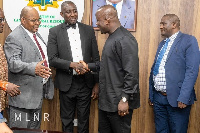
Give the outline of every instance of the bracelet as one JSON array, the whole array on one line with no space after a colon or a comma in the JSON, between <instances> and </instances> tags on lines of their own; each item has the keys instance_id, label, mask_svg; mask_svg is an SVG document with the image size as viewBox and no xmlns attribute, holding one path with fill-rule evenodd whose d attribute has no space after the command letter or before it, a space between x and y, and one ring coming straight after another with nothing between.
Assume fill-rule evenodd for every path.
<instances>
[{"instance_id":1,"label":"bracelet","mask_svg":"<svg viewBox=\"0 0 200 133\"><path fill-rule=\"evenodd\" d=\"M2 89L2 90L6 91L8 86L8 82L4 81L0 81L0 86Z\"/></svg>"}]
</instances>

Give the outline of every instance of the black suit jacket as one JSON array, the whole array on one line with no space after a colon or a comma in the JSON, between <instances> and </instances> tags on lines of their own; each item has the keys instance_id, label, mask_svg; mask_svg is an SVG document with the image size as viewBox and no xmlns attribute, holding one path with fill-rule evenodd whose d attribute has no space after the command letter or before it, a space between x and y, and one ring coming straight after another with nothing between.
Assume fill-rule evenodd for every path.
<instances>
[{"instance_id":1,"label":"black suit jacket","mask_svg":"<svg viewBox=\"0 0 200 133\"><path fill-rule=\"evenodd\" d=\"M49 62L50 66L56 68L55 87L58 88L62 91L68 91L71 86L72 82L73 70L74 69L70 68L70 64L73 60L72 55L72 53L68 36L68 34L66 29L66 25L67 24L63 23L59 25L50 29L49 32L47 50ZM93 27L83 24L78 22L79 31L80 35L83 58L83 60L87 63L89 63L99 61L99 53L95 35L94 32ZM86 74L85 73L85 77L88 87L92 88L93 87L95 82L98 82L98 75Z\"/></svg>"}]
</instances>

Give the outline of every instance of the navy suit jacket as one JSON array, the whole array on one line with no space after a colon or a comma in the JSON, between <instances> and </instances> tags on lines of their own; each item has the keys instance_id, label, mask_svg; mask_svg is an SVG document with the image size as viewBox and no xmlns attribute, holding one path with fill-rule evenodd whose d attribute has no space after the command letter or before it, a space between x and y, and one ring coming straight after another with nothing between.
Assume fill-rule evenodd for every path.
<instances>
[{"instance_id":1,"label":"navy suit jacket","mask_svg":"<svg viewBox=\"0 0 200 133\"><path fill-rule=\"evenodd\" d=\"M120 22L123 27L130 29L134 29L135 9L135 1L127 0L123 0L122 9L121 8L122 12L121 10ZM96 22L96 18L95 14L96 12L101 6L106 5L106 0L94 0L93 3L92 21L92 23L93 27L97 27Z\"/></svg>"},{"instance_id":2,"label":"navy suit jacket","mask_svg":"<svg viewBox=\"0 0 200 133\"><path fill-rule=\"evenodd\" d=\"M189 105L193 104L196 99L196 97L194 87L198 75L199 67L199 52L198 43L195 37L179 32L168 54L168 55L165 66L166 85L166 89L167 97L169 104L173 107L177 107L178 105L178 101L179 101L187 105ZM152 65L149 81L149 97L152 103L153 103L153 97L155 89L154 87L153 76L153 69L159 52L165 42L164 43L164 39L159 45L155 58L153 66Z\"/></svg>"}]
</instances>

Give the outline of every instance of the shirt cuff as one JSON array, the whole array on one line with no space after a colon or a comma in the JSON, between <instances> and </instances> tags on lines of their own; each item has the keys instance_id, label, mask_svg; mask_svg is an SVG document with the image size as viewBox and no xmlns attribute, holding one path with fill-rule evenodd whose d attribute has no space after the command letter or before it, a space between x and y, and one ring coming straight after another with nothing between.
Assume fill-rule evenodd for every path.
<instances>
[{"instance_id":1,"label":"shirt cuff","mask_svg":"<svg viewBox=\"0 0 200 133\"><path fill-rule=\"evenodd\" d=\"M122 93L122 97L126 97L127 101L129 101L129 97L131 97L129 95L123 92Z\"/></svg>"}]
</instances>

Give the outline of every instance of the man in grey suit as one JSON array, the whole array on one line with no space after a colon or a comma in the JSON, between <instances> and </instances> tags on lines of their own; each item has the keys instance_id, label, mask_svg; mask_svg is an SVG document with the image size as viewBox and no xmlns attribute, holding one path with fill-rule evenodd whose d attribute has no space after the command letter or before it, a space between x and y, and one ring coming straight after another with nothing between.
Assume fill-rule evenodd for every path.
<instances>
[{"instance_id":1,"label":"man in grey suit","mask_svg":"<svg viewBox=\"0 0 200 133\"><path fill-rule=\"evenodd\" d=\"M50 66L55 67L56 69L55 85L59 90L60 105L60 109L62 124L63 131L70 132L68 133L73 133L73 122L75 113L75 109L77 108L78 128L78 133L89 133L89 118L90 108L91 94L94 99L98 94L98 75L93 76L90 72L84 75L78 75L75 71L76 69L81 67L79 61L83 59L86 63L90 63L94 62L99 61L99 54L95 34L92 26L89 26L79 22L77 22L78 14L77 8L75 4L70 1L66 1L62 3L60 15L65 19L65 23L59 25L50 29L49 31L48 44L48 55Z\"/></svg>"},{"instance_id":2,"label":"man in grey suit","mask_svg":"<svg viewBox=\"0 0 200 133\"><path fill-rule=\"evenodd\" d=\"M97 27L96 22L97 22L96 19L95 14L96 12L101 6L106 5L113 5L116 9L118 13L118 17L122 26L128 29L134 29L135 25L134 26L135 16L135 0L93 0L93 6L92 19L92 23L93 27Z\"/></svg>"},{"instance_id":3,"label":"man in grey suit","mask_svg":"<svg viewBox=\"0 0 200 133\"><path fill-rule=\"evenodd\" d=\"M41 118L41 111L43 99L43 95L48 98L53 98L53 90L54 86L50 80L51 70L48 66L47 50L46 45L44 41L37 31L41 22L37 10L32 7L27 6L22 9L20 16L21 22L22 23L11 32L6 39L4 47L5 54L7 59L8 65L9 82L11 82L19 86L20 86L21 95L14 97L9 97L9 126L12 127L28 128L32 129L36 129L40 128ZM52 92L47 93L45 91L49 89Z\"/></svg>"}]
</instances>

